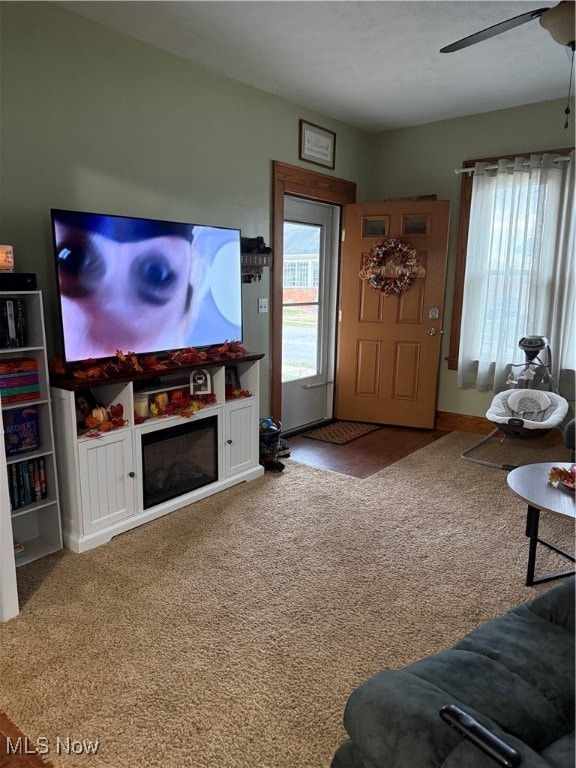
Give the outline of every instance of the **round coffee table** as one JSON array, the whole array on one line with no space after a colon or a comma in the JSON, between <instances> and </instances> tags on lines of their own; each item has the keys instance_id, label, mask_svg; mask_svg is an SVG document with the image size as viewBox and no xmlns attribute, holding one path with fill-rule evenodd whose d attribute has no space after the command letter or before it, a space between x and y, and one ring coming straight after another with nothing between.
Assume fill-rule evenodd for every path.
<instances>
[{"instance_id":1,"label":"round coffee table","mask_svg":"<svg viewBox=\"0 0 576 768\"><path fill-rule=\"evenodd\" d=\"M560 487L555 487L548 482L548 474L553 467L569 468L572 464L564 462L553 462L549 463L531 464L518 467L510 472L507 477L507 483L513 493L527 503L526 536L530 538L526 585L530 586L575 574L574 569L538 577L534 576L535 568L536 550L539 543L560 554L572 562L575 562L574 554L566 551L538 536L539 518L542 511L565 516L574 519L576 515L575 495L573 491Z\"/></svg>"}]
</instances>

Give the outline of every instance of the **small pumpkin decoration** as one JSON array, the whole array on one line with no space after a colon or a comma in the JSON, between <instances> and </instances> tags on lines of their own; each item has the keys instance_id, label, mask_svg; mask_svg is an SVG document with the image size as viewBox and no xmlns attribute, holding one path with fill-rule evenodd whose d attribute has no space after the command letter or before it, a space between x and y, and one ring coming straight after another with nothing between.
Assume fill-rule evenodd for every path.
<instances>
[{"instance_id":1,"label":"small pumpkin decoration","mask_svg":"<svg viewBox=\"0 0 576 768\"><path fill-rule=\"evenodd\" d=\"M164 410L168 404L169 400L167 393L163 392L164 393L159 393L154 396L154 403L160 411Z\"/></svg>"},{"instance_id":2,"label":"small pumpkin decoration","mask_svg":"<svg viewBox=\"0 0 576 768\"><path fill-rule=\"evenodd\" d=\"M105 408L101 406L92 409L91 414L92 417L97 424L102 424L108 421L108 414Z\"/></svg>"}]
</instances>

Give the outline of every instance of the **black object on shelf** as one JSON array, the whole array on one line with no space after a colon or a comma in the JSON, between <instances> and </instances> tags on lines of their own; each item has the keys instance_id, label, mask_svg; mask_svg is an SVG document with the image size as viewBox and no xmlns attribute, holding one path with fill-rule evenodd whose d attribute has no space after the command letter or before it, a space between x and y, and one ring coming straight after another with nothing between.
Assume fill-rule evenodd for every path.
<instances>
[{"instance_id":1,"label":"black object on shelf","mask_svg":"<svg viewBox=\"0 0 576 768\"><path fill-rule=\"evenodd\" d=\"M33 291L37 290L37 277L35 273L2 272L0 275L0 291Z\"/></svg>"},{"instance_id":2,"label":"black object on shelf","mask_svg":"<svg viewBox=\"0 0 576 768\"><path fill-rule=\"evenodd\" d=\"M0 298L0 348L5 349L22 347L26 346L27 340L27 327L26 308L24 300L20 297L14 297L12 298Z\"/></svg>"},{"instance_id":3,"label":"black object on shelf","mask_svg":"<svg viewBox=\"0 0 576 768\"><path fill-rule=\"evenodd\" d=\"M273 251L271 248L265 244L263 237L259 236L255 238L241 237L241 252L244 254L250 253L269 254Z\"/></svg>"}]
</instances>

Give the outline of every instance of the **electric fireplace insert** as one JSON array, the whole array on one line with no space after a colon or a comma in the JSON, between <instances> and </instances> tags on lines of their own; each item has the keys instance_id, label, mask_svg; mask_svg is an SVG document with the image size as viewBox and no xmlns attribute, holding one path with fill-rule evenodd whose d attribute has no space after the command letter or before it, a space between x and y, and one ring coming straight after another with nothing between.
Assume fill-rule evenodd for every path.
<instances>
[{"instance_id":1,"label":"electric fireplace insert","mask_svg":"<svg viewBox=\"0 0 576 768\"><path fill-rule=\"evenodd\" d=\"M218 480L217 427L217 416L212 416L196 421L192 418L181 424L142 435L142 451L144 498L144 509L150 508L214 482Z\"/></svg>"}]
</instances>

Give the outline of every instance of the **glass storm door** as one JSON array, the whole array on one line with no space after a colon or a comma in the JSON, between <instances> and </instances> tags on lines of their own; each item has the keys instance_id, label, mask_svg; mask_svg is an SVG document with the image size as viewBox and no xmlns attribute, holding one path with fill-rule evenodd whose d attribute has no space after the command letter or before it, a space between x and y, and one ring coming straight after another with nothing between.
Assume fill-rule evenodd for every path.
<instances>
[{"instance_id":1,"label":"glass storm door","mask_svg":"<svg viewBox=\"0 0 576 768\"><path fill-rule=\"evenodd\" d=\"M337 277L339 209L334 206L286 196L285 207L283 258L282 353L282 431L293 430L331 418L333 412Z\"/></svg>"}]
</instances>

